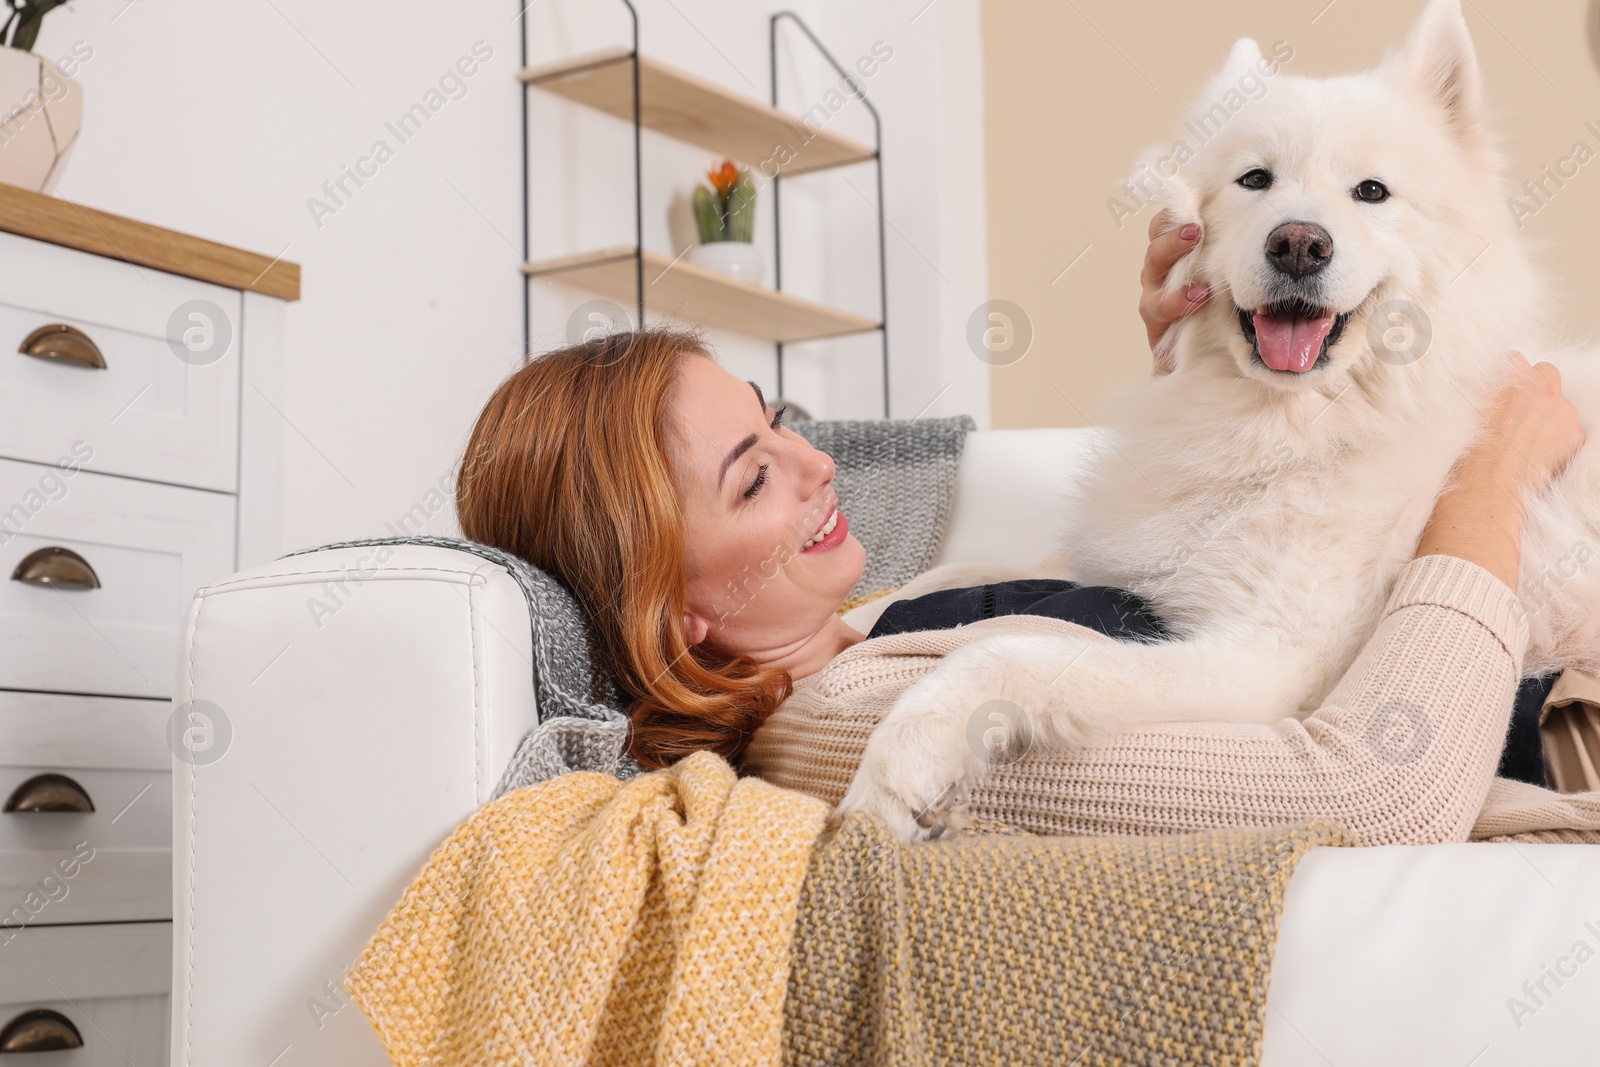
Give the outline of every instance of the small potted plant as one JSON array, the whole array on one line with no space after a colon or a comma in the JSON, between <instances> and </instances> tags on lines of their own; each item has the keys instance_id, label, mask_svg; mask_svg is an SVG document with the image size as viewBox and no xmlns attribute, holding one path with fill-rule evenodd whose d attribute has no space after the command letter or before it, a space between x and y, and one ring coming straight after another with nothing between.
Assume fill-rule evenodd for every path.
<instances>
[{"instance_id":1,"label":"small potted plant","mask_svg":"<svg viewBox=\"0 0 1600 1067\"><path fill-rule=\"evenodd\" d=\"M760 282L763 272L762 256L752 243L754 230L756 189L748 169L739 167L730 160L724 160L709 171L710 186L698 185L693 193L693 206L700 243L690 253L691 262L751 282Z\"/></svg>"},{"instance_id":2,"label":"small potted plant","mask_svg":"<svg viewBox=\"0 0 1600 1067\"><path fill-rule=\"evenodd\" d=\"M45 16L66 0L5 0L9 13L0 26L0 90L0 182L43 192L59 175L81 126L83 90L57 63L31 52ZM74 68L92 56L92 48L81 42L63 62Z\"/></svg>"}]
</instances>

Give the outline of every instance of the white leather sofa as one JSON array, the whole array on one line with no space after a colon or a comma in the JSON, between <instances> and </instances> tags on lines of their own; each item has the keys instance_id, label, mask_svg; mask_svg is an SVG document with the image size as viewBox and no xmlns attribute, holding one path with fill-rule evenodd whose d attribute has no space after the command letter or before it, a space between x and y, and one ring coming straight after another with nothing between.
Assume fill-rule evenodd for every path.
<instances>
[{"instance_id":1,"label":"white leather sofa","mask_svg":"<svg viewBox=\"0 0 1600 1067\"><path fill-rule=\"evenodd\" d=\"M385 1064L379 1043L340 986L342 975L435 845L487 798L522 735L535 721L528 619L521 590L498 565L448 549L404 545L380 565L372 548L322 551L260 566L201 588L188 613L176 692L216 720L203 754L175 765L173 1064L207 1067ZM1469 1065L1600 1062L1600 933L1600 850L1577 846L1463 845L1312 852L1292 880L1274 968L1264 1061L1267 1065L1342 1064ZM956 509L939 562L1032 563L1052 552L1065 484L1095 438L1092 431L1015 430L971 434L959 471Z\"/></svg>"}]
</instances>

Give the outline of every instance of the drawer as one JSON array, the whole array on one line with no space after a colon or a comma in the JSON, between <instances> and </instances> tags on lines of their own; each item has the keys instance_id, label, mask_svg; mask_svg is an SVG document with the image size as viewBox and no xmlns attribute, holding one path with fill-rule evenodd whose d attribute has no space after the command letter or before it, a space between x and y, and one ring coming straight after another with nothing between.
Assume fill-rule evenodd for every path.
<instances>
[{"instance_id":1,"label":"drawer","mask_svg":"<svg viewBox=\"0 0 1600 1067\"><path fill-rule=\"evenodd\" d=\"M172 911L170 754L165 744L169 702L0 692L0 801L7 801L28 783L46 774L64 776L83 791L94 811L87 813L0 811L0 946L23 928L49 924L171 919Z\"/></svg>"},{"instance_id":2,"label":"drawer","mask_svg":"<svg viewBox=\"0 0 1600 1067\"><path fill-rule=\"evenodd\" d=\"M45 690L97 695L170 698L183 611L197 586L233 570L235 497L79 471L64 481L56 469L0 459L0 689ZM37 550L64 547L84 559L98 576L99 588L72 590L14 580L18 565Z\"/></svg>"},{"instance_id":3,"label":"drawer","mask_svg":"<svg viewBox=\"0 0 1600 1067\"><path fill-rule=\"evenodd\" d=\"M0 761L12 765L40 767L63 766L120 770L170 771L171 754L166 744L166 726L172 710L169 701L77 696L59 694L0 691Z\"/></svg>"},{"instance_id":4,"label":"drawer","mask_svg":"<svg viewBox=\"0 0 1600 1067\"><path fill-rule=\"evenodd\" d=\"M0 234L0 456L53 464L89 453L87 469L231 492L236 489L240 366L241 297L237 291L9 234ZM104 369L22 354L17 350L34 330L52 324L66 324L86 334L104 356ZM192 338L216 349L180 359L167 336Z\"/></svg>"},{"instance_id":5,"label":"drawer","mask_svg":"<svg viewBox=\"0 0 1600 1067\"><path fill-rule=\"evenodd\" d=\"M170 920L173 915L172 853L170 848L128 849L95 845L93 833L80 833L73 844L60 849L0 850L0 956L22 932L76 923L113 923ZM79 816L35 815L30 818L76 821ZM171 786L158 784L145 799Z\"/></svg>"},{"instance_id":6,"label":"drawer","mask_svg":"<svg viewBox=\"0 0 1600 1067\"><path fill-rule=\"evenodd\" d=\"M45 1010L66 1021L83 1044L68 1051L37 1052L5 1057L8 1067L164 1067L168 1062L168 998L171 970L171 923L146 923L28 930L0 952L0 1029L24 1013Z\"/></svg>"}]
</instances>

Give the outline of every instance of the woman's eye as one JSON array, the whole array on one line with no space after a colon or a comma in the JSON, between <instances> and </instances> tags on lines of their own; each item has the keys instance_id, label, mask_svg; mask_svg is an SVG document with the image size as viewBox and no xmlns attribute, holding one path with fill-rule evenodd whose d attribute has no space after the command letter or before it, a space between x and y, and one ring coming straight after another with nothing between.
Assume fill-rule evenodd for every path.
<instances>
[{"instance_id":1,"label":"woman's eye","mask_svg":"<svg viewBox=\"0 0 1600 1067\"><path fill-rule=\"evenodd\" d=\"M1388 199L1390 195L1388 188L1381 182L1374 179L1367 179L1358 184L1353 190L1353 194L1356 199L1369 203L1380 203Z\"/></svg>"},{"instance_id":2,"label":"woman's eye","mask_svg":"<svg viewBox=\"0 0 1600 1067\"><path fill-rule=\"evenodd\" d=\"M775 410L774 417L770 425L772 429L777 430L782 426L784 416L787 410L787 405Z\"/></svg>"},{"instance_id":3,"label":"woman's eye","mask_svg":"<svg viewBox=\"0 0 1600 1067\"><path fill-rule=\"evenodd\" d=\"M1271 172L1263 168L1254 168L1236 179L1236 184L1243 188L1254 190L1264 190L1270 187L1273 181Z\"/></svg>"},{"instance_id":4,"label":"woman's eye","mask_svg":"<svg viewBox=\"0 0 1600 1067\"><path fill-rule=\"evenodd\" d=\"M750 488L745 491L743 495L745 499L751 499L760 491L766 480L766 476L768 468L768 464L761 464L758 469L758 473Z\"/></svg>"}]
</instances>

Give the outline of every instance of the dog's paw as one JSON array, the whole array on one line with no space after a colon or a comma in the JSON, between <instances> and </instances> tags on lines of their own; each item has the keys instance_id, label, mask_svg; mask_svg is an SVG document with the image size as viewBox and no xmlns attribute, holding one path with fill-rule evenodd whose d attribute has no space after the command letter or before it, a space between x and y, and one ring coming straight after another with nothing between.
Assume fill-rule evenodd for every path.
<instances>
[{"instance_id":1,"label":"dog's paw","mask_svg":"<svg viewBox=\"0 0 1600 1067\"><path fill-rule=\"evenodd\" d=\"M967 811L971 784L970 777L962 774L928 774L908 773L905 766L887 766L881 758L864 762L847 793L833 813L832 822L836 824L852 813L860 812L880 817L897 838L904 841L935 840L964 828L971 821Z\"/></svg>"},{"instance_id":2,"label":"dog's paw","mask_svg":"<svg viewBox=\"0 0 1600 1067\"><path fill-rule=\"evenodd\" d=\"M967 810L972 788L986 766L983 752L973 749L970 718L987 700L979 680L955 663L939 668L907 690L871 736L853 783L833 815L835 824L851 812L867 812L881 817L901 840L930 840L953 834L971 823Z\"/></svg>"}]
</instances>

